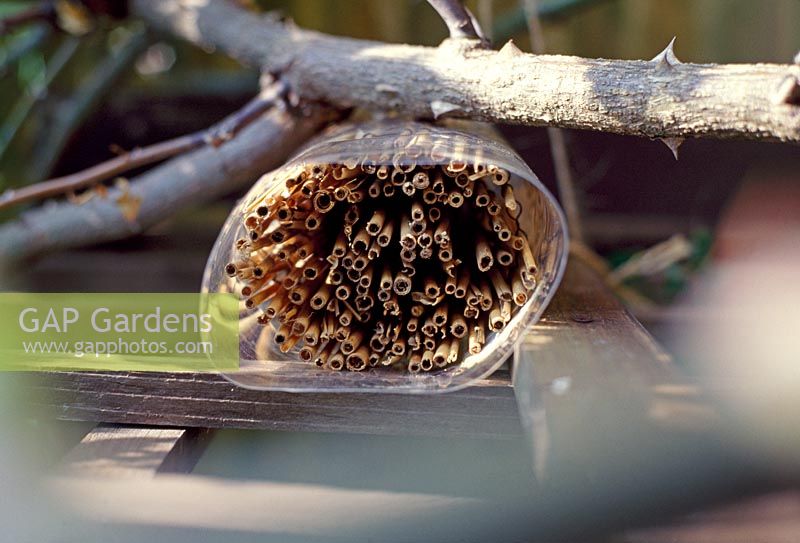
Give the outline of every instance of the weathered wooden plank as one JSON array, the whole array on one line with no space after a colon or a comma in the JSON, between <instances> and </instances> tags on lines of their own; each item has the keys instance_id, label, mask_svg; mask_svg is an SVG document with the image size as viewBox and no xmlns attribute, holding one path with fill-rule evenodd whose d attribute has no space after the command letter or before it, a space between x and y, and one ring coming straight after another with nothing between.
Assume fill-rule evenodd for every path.
<instances>
[{"instance_id":1,"label":"weathered wooden plank","mask_svg":"<svg viewBox=\"0 0 800 543\"><path fill-rule=\"evenodd\" d=\"M128 426L101 424L88 433L61 461L58 472L62 476L131 478L135 477L151 477L158 472L188 473L199 457L210 434L207 430L179 428Z\"/></svg>"},{"instance_id":2,"label":"weathered wooden plank","mask_svg":"<svg viewBox=\"0 0 800 543\"><path fill-rule=\"evenodd\" d=\"M470 389L449 394L420 396L364 394L300 394L254 391L238 387L216 375L200 374L120 373L55 373L42 378L35 388L37 401L52 409L59 418L70 420L91 420L116 423L226 428L252 428L381 434L397 434L501 437L519 437L521 433L510 381L506 371Z\"/></svg>"},{"instance_id":3,"label":"weathered wooden plank","mask_svg":"<svg viewBox=\"0 0 800 543\"><path fill-rule=\"evenodd\" d=\"M727 443L716 411L696 384L689 380L669 356L619 302L593 270L574 263L568 269L563 286L543 319L518 347L514 367L514 382L522 422L528 433L535 475L547 488L548 503L562 503L562 513L595 521L583 528L589 531L629 524L656 521L747 492L754 473L752 466Z\"/></svg>"}]
</instances>

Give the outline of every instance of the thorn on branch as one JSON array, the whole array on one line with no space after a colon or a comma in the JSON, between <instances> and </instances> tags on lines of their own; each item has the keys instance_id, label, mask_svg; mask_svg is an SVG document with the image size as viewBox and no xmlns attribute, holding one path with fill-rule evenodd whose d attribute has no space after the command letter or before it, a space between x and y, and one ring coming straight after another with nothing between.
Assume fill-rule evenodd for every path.
<instances>
[{"instance_id":1,"label":"thorn on branch","mask_svg":"<svg viewBox=\"0 0 800 543\"><path fill-rule=\"evenodd\" d=\"M674 46L676 39L674 36L665 49L650 61L659 69L670 69L683 63L676 57L674 51Z\"/></svg>"},{"instance_id":2,"label":"thorn on branch","mask_svg":"<svg viewBox=\"0 0 800 543\"><path fill-rule=\"evenodd\" d=\"M677 137L670 137L666 138L658 138L663 144L667 146L672 153L676 161L679 160L679 150L681 146L685 141L685 138Z\"/></svg>"},{"instance_id":3,"label":"thorn on branch","mask_svg":"<svg viewBox=\"0 0 800 543\"><path fill-rule=\"evenodd\" d=\"M461 110L461 107L455 104L443 101L435 100L430 103L432 113L435 120L445 116L450 113Z\"/></svg>"},{"instance_id":4,"label":"thorn on branch","mask_svg":"<svg viewBox=\"0 0 800 543\"><path fill-rule=\"evenodd\" d=\"M217 147L232 139L241 130L266 111L275 105L278 100L285 100L289 91L288 85L283 80L279 80L264 90L254 99L249 102L243 107L228 117L216 126L206 131L204 138L205 144Z\"/></svg>"},{"instance_id":5,"label":"thorn on branch","mask_svg":"<svg viewBox=\"0 0 800 543\"><path fill-rule=\"evenodd\" d=\"M498 55L501 55L506 58L511 58L519 56L524 54L522 50L518 48L511 38L509 39L503 47L498 51Z\"/></svg>"},{"instance_id":6,"label":"thorn on branch","mask_svg":"<svg viewBox=\"0 0 800 543\"><path fill-rule=\"evenodd\" d=\"M460 0L428 0L428 2L437 12L444 21L448 28L451 39L466 39L479 40L484 43L487 43L485 36L475 18L463 4Z\"/></svg>"},{"instance_id":7,"label":"thorn on branch","mask_svg":"<svg viewBox=\"0 0 800 543\"><path fill-rule=\"evenodd\" d=\"M774 97L773 102L777 105L785 104L795 106L800 106L800 80L796 74L788 74L781 83Z\"/></svg>"}]
</instances>

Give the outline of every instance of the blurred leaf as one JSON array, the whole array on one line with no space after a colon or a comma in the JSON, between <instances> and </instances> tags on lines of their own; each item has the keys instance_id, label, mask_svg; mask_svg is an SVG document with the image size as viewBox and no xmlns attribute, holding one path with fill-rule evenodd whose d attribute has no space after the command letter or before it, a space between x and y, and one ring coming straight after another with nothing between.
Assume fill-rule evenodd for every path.
<instances>
[{"instance_id":1,"label":"blurred leaf","mask_svg":"<svg viewBox=\"0 0 800 543\"><path fill-rule=\"evenodd\" d=\"M39 88L43 85L46 77L46 65L43 53L35 49L20 59L17 71L17 77L20 85L30 92L32 89Z\"/></svg>"}]
</instances>

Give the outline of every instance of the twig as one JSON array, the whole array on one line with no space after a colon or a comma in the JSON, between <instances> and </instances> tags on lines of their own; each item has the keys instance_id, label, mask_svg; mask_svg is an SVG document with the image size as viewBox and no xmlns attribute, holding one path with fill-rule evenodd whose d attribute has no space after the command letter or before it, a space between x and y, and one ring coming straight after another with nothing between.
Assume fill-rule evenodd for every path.
<instances>
[{"instance_id":1,"label":"twig","mask_svg":"<svg viewBox=\"0 0 800 543\"><path fill-rule=\"evenodd\" d=\"M464 5L461 0L428 0L428 2L437 12L444 21L448 28L451 39L476 39L484 41L486 40L476 20Z\"/></svg>"},{"instance_id":2,"label":"twig","mask_svg":"<svg viewBox=\"0 0 800 543\"><path fill-rule=\"evenodd\" d=\"M280 73L299 97L340 107L357 107L377 111L389 109L416 118L432 118L434 114L516 124L592 130L654 138L679 137L735 138L800 143L800 117L796 106L776 100L775 91L798 67L787 65L702 65L687 63L673 65L650 61L626 61L525 54L507 43L499 52L473 47L438 48L391 44L329 36L249 13L230 2L197 2L189 0L131 0L130 9L153 26L207 47L213 47L269 73Z\"/></svg>"},{"instance_id":3,"label":"twig","mask_svg":"<svg viewBox=\"0 0 800 543\"><path fill-rule=\"evenodd\" d=\"M79 172L15 190L8 190L0 196L0 210L15 205L26 202L64 194L88 187L135 168L146 166L206 145L219 146L225 142L231 140L236 133L256 119L261 114L274 105L276 100L282 97L285 89L282 83L278 83L252 100L247 105L216 125L208 129L146 147L130 151L112 159Z\"/></svg>"},{"instance_id":4,"label":"twig","mask_svg":"<svg viewBox=\"0 0 800 543\"><path fill-rule=\"evenodd\" d=\"M559 194L566 215L570 237L577 242L582 242L584 239L579 200L570 164L569 154L563 132L557 128L549 127L547 129L554 165ZM542 26L538 15L539 11L538 0L523 0L523 7L527 15L528 30L531 46L534 53L539 54L545 54L545 45Z\"/></svg>"},{"instance_id":5,"label":"twig","mask_svg":"<svg viewBox=\"0 0 800 543\"><path fill-rule=\"evenodd\" d=\"M0 158L4 155L9 145L38 101L44 97L48 88L54 79L62 70L77 51L79 43L77 38L69 37L62 42L47 64L44 82L40 86L25 93L17 102L8 116L0 131Z\"/></svg>"},{"instance_id":6,"label":"twig","mask_svg":"<svg viewBox=\"0 0 800 543\"><path fill-rule=\"evenodd\" d=\"M0 19L0 36L3 36L19 27L41 20L50 20L54 15L54 10L52 2L41 2L36 5L26 9L18 11Z\"/></svg>"},{"instance_id":7,"label":"twig","mask_svg":"<svg viewBox=\"0 0 800 543\"><path fill-rule=\"evenodd\" d=\"M38 145L32 161L32 173L29 177L31 181L40 181L50 174L55 162L61 154L66 144L76 128L80 125L108 92L112 86L126 71L148 44L145 30L139 30L134 32L116 53L110 55L94 68L92 72L73 94L72 98L58 105L44 140Z\"/></svg>"},{"instance_id":8,"label":"twig","mask_svg":"<svg viewBox=\"0 0 800 543\"><path fill-rule=\"evenodd\" d=\"M81 205L65 201L31 210L16 220L0 226L0 264L9 265L18 260L47 252L129 237L189 206L212 200L246 185L259 175L280 165L288 155L315 133L331 117L330 112L315 108L301 118L281 108L275 108L247 126L231 143L218 148L207 146L169 161L131 180L127 186L111 188L105 198L96 197Z\"/></svg>"}]
</instances>

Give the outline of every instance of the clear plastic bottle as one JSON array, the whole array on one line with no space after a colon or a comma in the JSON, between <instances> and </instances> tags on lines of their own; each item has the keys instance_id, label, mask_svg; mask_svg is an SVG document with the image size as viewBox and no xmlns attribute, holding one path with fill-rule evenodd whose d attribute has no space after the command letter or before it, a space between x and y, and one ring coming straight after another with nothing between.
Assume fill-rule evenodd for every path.
<instances>
[{"instance_id":1,"label":"clear plastic bottle","mask_svg":"<svg viewBox=\"0 0 800 543\"><path fill-rule=\"evenodd\" d=\"M465 356L457 363L435 371L414 373L382 367L369 368L364 372L330 371L300 359L297 349L283 354L267 337L277 329L273 322L264 326L256 323L259 308L246 309L243 305L240 317L240 371L223 374L237 385L255 389L303 392L349 392L424 393L450 391L465 387L493 372L510 356L521 333L538 320L560 282L566 264L568 243L565 219L556 201L522 159L489 130L468 125L469 130L403 121L381 121L335 128L313 141L279 169L264 175L232 211L221 231L207 263L202 286L204 292L240 292L236 278L225 274L226 265L236 258L236 244L246 233L244 222L256 203L286 191L286 179L315 166L351 167L355 164L366 165L371 171L383 167L404 169L462 163L490 165L509 173L508 183L522 209L518 217L519 225L525 232L537 265L535 287L507 324L500 331L490 333L480 353Z\"/></svg>"}]
</instances>

